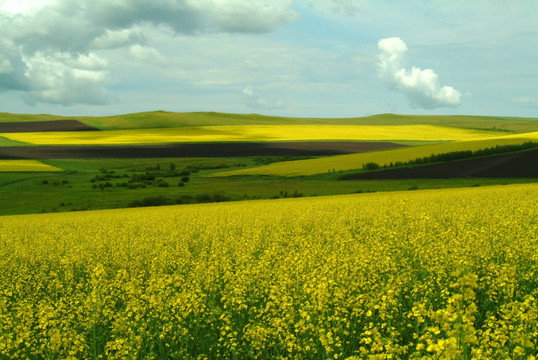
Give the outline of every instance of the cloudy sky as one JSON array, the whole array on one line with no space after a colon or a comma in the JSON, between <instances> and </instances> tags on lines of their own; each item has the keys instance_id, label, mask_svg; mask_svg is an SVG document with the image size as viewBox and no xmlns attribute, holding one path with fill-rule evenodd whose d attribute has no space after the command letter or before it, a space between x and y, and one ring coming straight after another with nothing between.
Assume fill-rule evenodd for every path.
<instances>
[{"instance_id":1,"label":"cloudy sky","mask_svg":"<svg viewBox=\"0 0 538 360\"><path fill-rule=\"evenodd\" d=\"M526 0L227 0L0 0L0 112L76 115L104 115L156 110L179 111L214 111L238 113L255 113L307 117L338 117L361 116L379 113L492 115L538 117L538 0Z\"/></svg>"}]
</instances>

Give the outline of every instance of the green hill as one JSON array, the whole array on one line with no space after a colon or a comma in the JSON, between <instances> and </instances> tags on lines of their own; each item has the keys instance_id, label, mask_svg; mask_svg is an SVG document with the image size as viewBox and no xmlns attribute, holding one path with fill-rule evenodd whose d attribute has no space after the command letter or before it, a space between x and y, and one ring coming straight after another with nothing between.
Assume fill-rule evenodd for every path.
<instances>
[{"instance_id":1,"label":"green hill","mask_svg":"<svg viewBox=\"0 0 538 360\"><path fill-rule=\"evenodd\" d=\"M365 117L343 118L303 118L268 116L257 114L234 114L211 112L198 112L178 113L162 111L153 111L120 115L99 117L77 116L62 116L42 114L38 115L0 113L0 122L29 121L42 121L74 119L103 130L132 129L182 127L221 125L273 125L323 124L368 125L437 125L472 129L493 130L498 130L502 132L525 132L538 131L538 118L497 117L487 116L472 116L456 115L450 116L428 115L413 115L383 114Z\"/></svg>"}]
</instances>

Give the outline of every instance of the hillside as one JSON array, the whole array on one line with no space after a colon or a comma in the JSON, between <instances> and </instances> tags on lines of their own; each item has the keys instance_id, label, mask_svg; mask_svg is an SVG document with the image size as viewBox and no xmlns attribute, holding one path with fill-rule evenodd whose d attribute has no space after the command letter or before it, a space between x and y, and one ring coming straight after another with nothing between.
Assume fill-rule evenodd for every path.
<instances>
[{"instance_id":1,"label":"hillside","mask_svg":"<svg viewBox=\"0 0 538 360\"><path fill-rule=\"evenodd\" d=\"M301 118L268 116L257 114L232 114L212 112L200 112L180 113L161 111L153 111L121 115L97 117L79 116L62 116L41 114L37 115L0 113L0 122L12 122L19 121L23 122L36 121L67 120L78 120L90 126L104 130L179 127L227 125L279 125L324 124L329 125L333 124L348 125L432 125L456 127L472 129L494 130L514 132L521 132L538 131L538 118L497 117L489 116L469 116L457 115L451 116L382 114L364 117L342 118Z\"/></svg>"}]
</instances>

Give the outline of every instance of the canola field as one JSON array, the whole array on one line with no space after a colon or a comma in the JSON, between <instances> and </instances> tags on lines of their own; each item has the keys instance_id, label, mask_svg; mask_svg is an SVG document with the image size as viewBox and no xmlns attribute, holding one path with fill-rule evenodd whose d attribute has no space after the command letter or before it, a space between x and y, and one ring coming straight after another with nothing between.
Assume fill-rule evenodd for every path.
<instances>
[{"instance_id":1,"label":"canola field","mask_svg":"<svg viewBox=\"0 0 538 360\"><path fill-rule=\"evenodd\" d=\"M525 142L538 140L538 132L533 132L492 138L464 141L455 141L436 144L425 145L355 154L339 155L314 159L279 162L267 165L239 170L220 172L211 175L216 177L242 175L257 175L290 177L315 175L335 171L343 171L361 169L364 163L375 162L382 166L398 162L404 162L432 155L467 150L474 151L489 148L498 145L512 145L521 144Z\"/></svg>"},{"instance_id":2,"label":"canola field","mask_svg":"<svg viewBox=\"0 0 538 360\"><path fill-rule=\"evenodd\" d=\"M129 144L152 144L194 142L230 142L253 141L315 141L319 140L380 141L440 141L480 139L498 136L498 132L429 125L389 125L385 126L365 125L231 125L229 126L204 126L173 128L94 131L4 133L0 135L6 139L37 145L106 145Z\"/></svg>"},{"instance_id":3,"label":"canola field","mask_svg":"<svg viewBox=\"0 0 538 360\"><path fill-rule=\"evenodd\" d=\"M0 173L3 172L54 172L63 171L62 169L41 162L36 160L0 160Z\"/></svg>"},{"instance_id":4,"label":"canola field","mask_svg":"<svg viewBox=\"0 0 538 360\"><path fill-rule=\"evenodd\" d=\"M0 358L5 359L484 359L536 359L538 349L538 185L515 185L479 188L387 193L118 210L0 217Z\"/></svg>"}]
</instances>

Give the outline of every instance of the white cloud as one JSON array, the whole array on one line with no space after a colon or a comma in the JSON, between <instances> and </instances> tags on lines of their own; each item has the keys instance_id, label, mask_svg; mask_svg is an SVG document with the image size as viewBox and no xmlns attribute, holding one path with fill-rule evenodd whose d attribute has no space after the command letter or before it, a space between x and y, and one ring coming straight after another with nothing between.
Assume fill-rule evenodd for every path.
<instances>
[{"instance_id":1,"label":"white cloud","mask_svg":"<svg viewBox=\"0 0 538 360\"><path fill-rule=\"evenodd\" d=\"M515 103L531 104L538 103L538 98L528 97L519 97L515 98L512 98L511 101Z\"/></svg>"},{"instance_id":2,"label":"white cloud","mask_svg":"<svg viewBox=\"0 0 538 360\"><path fill-rule=\"evenodd\" d=\"M27 67L25 74L30 85L30 93L32 97L29 102L36 101L64 105L70 105L78 103L93 104L104 104L109 102L109 95L105 87L111 82L107 71L100 69L102 62L93 56L83 57L76 57L67 53L46 54L39 52L29 57L24 57L24 61Z\"/></svg>"},{"instance_id":3,"label":"white cloud","mask_svg":"<svg viewBox=\"0 0 538 360\"><path fill-rule=\"evenodd\" d=\"M92 49L114 49L122 47L127 45L139 43L138 44L145 42L143 34L137 29L130 29L112 30L106 29L105 33L100 36L96 38L90 43L89 47Z\"/></svg>"},{"instance_id":4,"label":"white cloud","mask_svg":"<svg viewBox=\"0 0 538 360\"><path fill-rule=\"evenodd\" d=\"M34 13L39 10L43 7L49 4L47 1L41 0L2 0L0 3L0 12L2 12L14 15L19 14L25 14Z\"/></svg>"},{"instance_id":5,"label":"white cloud","mask_svg":"<svg viewBox=\"0 0 538 360\"><path fill-rule=\"evenodd\" d=\"M15 70L12 65L9 59L6 58L0 55L0 74L8 74L14 71Z\"/></svg>"},{"instance_id":6,"label":"white cloud","mask_svg":"<svg viewBox=\"0 0 538 360\"><path fill-rule=\"evenodd\" d=\"M271 1L261 0L187 0L187 4L198 13L203 13L210 21L214 22L217 26L226 31L239 32L265 32L270 31L282 24L292 22L298 19L298 15L293 8L291 0L275 0Z\"/></svg>"},{"instance_id":7,"label":"white cloud","mask_svg":"<svg viewBox=\"0 0 538 360\"><path fill-rule=\"evenodd\" d=\"M410 71L404 67L405 54L408 49L405 43L398 37L380 39L378 43L378 47L380 51L378 62L378 76L383 79L392 87L406 95L409 101L411 106L432 109L442 107L452 107L460 105L461 101L461 96L460 92L450 86L439 86L438 75L431 69L427 69L423 70L417 67L412 67Z\"/></svg>"},{"instance_id":8,"label":"white cloud","mask_svg":"<svg viewBox=\"0 0 538 360\"><path fill-rule=\"evenodd\" d=\"M182 34L193 36L203 34L224 32L257 33L270 31L281 25L298 19L291 0L275 0L270 2L263 0L115 0L0 0L0 91L14 90L23 91L30 95L29 101L45 102L68 105L78 103L99 104L104 102L107 87L111 82L106 59L118 58L117 49L126 48L131 58L145 64L162 66L168 64L168 59L158 50L150 45L142 29L152 28L152 32L166 33L170 40Z\"/></svg>"},{"instance_id":9,"label":"white cloud","mask_svg":"<svg viewBox=\"0 0 538 360\"><path fill-rule=\"evenodd\" d=\"M165 57L155 49L150 47L144 46L138 45L140 44L136 44L130 47L130 54L135 58L146 63L153 65L158 65L162 66L167 64L167 61Z\"/></svg>"},{"instance_id":10,"label":"white cloud","mask_svg":"<svg viewBox=\"0 0 538 360\"><path fill-rule=\"evenodd\" d=\"M264 97L259 96L255 91L252 86L246 86L242 91L242 95L244 99L247 106L251 108L258 109L281 109L286 107L285 101L281 99L271 99Z\"/></svg>"}]
</instances>

